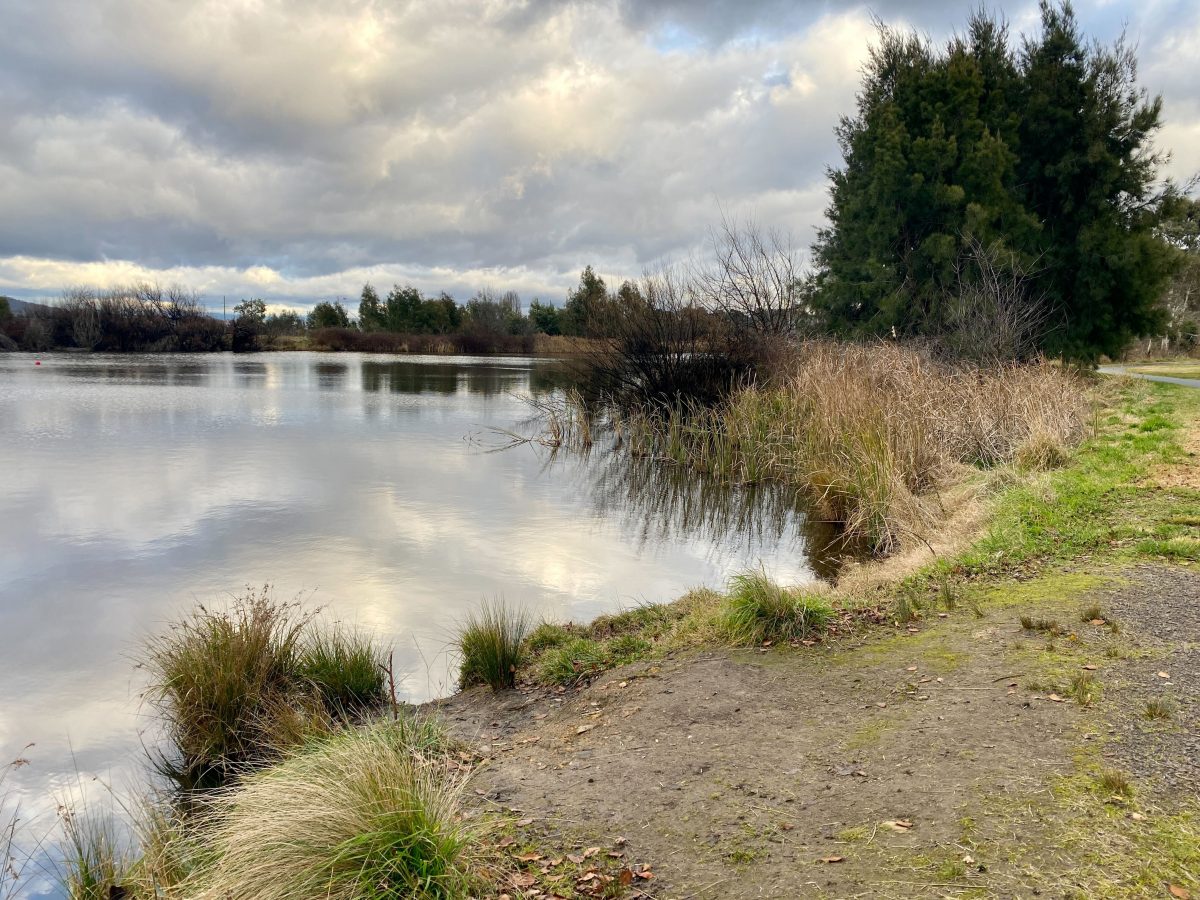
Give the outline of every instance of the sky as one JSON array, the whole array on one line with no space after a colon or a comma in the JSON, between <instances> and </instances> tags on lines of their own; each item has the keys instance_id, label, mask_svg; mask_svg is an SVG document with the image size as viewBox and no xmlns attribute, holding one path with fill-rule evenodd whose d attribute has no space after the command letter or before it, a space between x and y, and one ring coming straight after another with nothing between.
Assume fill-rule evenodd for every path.
<instances>
[{"instance_id":1,"label":"sky","mask_svg":"<svg viewBox=\"0 0 1200 900\"><path fill-rule=\"evenodd\" d=\"M880 0L870 5L796 0L0 0L0 292L28 299L52 298L73 285L109 286L138 279L182 284L200 292L210 309L254 295L276 308L304 309L320 299L356 298L365 281L387 290L394 282L465 299L483 286L560 303L587 263L611 279L636 276L650 266L698 252L722 213L789 230L807 248L824 219L827 168L839 161L833 130L840 115L850 111L877 19L942 40L964 24L975 0ZM1184 179L1200 169L1200 5L1192 0L1077 0L1076 9L1085 32L1107 42L1125 32L1138 51L1141 84L1164 97L1166 124L1157 142L1174 153L1168 173ZM1036 25L1036 3L1014 1L998 6L1018 34Z\"/></svg>"}]
</instances>

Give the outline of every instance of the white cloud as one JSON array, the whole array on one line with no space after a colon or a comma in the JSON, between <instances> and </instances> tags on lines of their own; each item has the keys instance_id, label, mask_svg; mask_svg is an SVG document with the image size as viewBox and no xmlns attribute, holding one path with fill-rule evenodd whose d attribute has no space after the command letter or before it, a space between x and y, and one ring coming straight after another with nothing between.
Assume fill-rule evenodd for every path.
<instances>
[{"instance_id":1,"label":"white cloud","mask_svg":"<svg viewBox=\"0 0 1200 900\"><path fill-rule=\"evenodd\" d=\"M823 219L825 167L838 160L833 125L850 107L874 29L868 8L803 4L602 0L554 3L508 0L396 4L370 0L331 5L309 0L210 0L184 5L162 0L0 0L7 32L0 40L0 209L0 289L48 296L75 282L111 283L136 276L188 282L210 296L262 295L278 303L356 294L363 281L403 281L464 296L485 283L558 299L588 262L605 272L631 276L658 257L689 253L723 206L792 228L805 244ZM1200 170L1199 111L1190 96L1199 16L1177 0L1082 6L1081 17L1104 33L1123 14L1142 49L1145 84L1167 93L1167 141L1175 145L1175 172ZM894 0L878 8L890 20L927 25L938 39L974 7L969 3L915 4ZM1007 10L1015 24L1027 21L1032 3Z\"/></svg>"}]
</instances>

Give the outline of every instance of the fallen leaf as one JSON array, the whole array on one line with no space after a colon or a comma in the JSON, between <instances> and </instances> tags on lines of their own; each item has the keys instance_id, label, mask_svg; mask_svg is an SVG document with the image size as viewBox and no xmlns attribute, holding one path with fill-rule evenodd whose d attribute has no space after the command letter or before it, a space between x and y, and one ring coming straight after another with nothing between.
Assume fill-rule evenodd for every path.
<instances>
[{"instance_id":1,"label":"fallen leaf","mask_svg":"<svg viewBox=\"0 0 1200 900\"><path fill-rule=\"evenodd\" d=\"M502 849L509 847L516 843L516 839L510 836L506 836L498 842L498 846Z\"/></svg>"},{"instance_id":2,"label":"fallen leaf","mask_svg":"<svg viewBox=\"0 0 1200 900\"><path fill-rule=\"evenodd\" d=\"M1090 620L1089 624L1096 626L1100 626L1106 624L1105 620L1101 618L1098 618Z\"/></svg>"},{"instance_id":3,"label":"fallen leaf","mask_svg":"<svg viewBox=\"0 0 1200 900\"><path fill-rule=\"evenodd\" d=\"M1169 673L1162 671L1157 672L1158 677L1166 679L1170 678Z\"/></svg>"},{"instance_id":4,"label":"fallen leaf","mask_svg":"<svg viewBox=\"0 0 1200 900\"><path fill-rule=\"evenodd\" d=\"M911 667L907 667L906 671L910 672L914 672L918 671L918 667L916 666L909 666Z\"/></svg>"},{"instance_id":5,"label":"fallen leaf","mask_svg":"<svg viewBox=\"0 0 1200 900\"><path fill-rule=\"evenodd\" d=\"M579 735L585 733L595 728L597 724L589 724L577 727L576 734Z\"/></svg>"},{"instance_id":6,"label":"fallen leaf","mask_svg":"<svg viewBox=\"0 0 1200 900\"><path fill-rule=\"evenodd\" d=\"M516 824L517 827L526 827L534 823L534 818L524 818L517 821Z\"/></svg>"},{"instance_id":7,"label":"fallen leaf","mask_svg":"<svg viewBox=\"0 0 1200 900\"><path fill-rule=\"evenodd\" d=\"M610 858L615 859L620 859L624 857L624 853L621 851L608 851L606 855Z\"/></svg>"},{"instance_id":8,"label":"fallen leaf","mask_svg":"<svg viewBox=\"0 0 1200 900\"><path fill-rule=\"evenodd\" d=\"M584 850L583 857L586 859L591 857L601 852L601 847L591 847Z\"/></svg>"},{"instance_id":9,"label":"fallen leaf","mask_svg":"<svg viewBox=\"0 0 1200 900\"><path fill-rule=\"evenodd\" d=\"M633 883L634 875L632 869L624 868L620 870L618 877L618 882L622 887L626 887Z\"/></svg>"},{"instance_id":10,"label":"fallen leaf","mask_svg":"<svg viewBox=\"0 0 1200 900\"><path fill-rule=\"evenodd\" d=\"M913 823L911 821L903 820L897 820L895 821L889 821L882 823L885 827L890 828L896 832L905 833L913 827Z\"/></svg>"},{"instance_id":11,"label":"fallen leaf","mask_svg":"<svg viewBox=\"0 0 1200 900\"><path fill-rule=\"evenodd\" d=\"M1065 702L1064 698L1063 698L1056 694L1053 693L1048 695L1046 699L1047 699L1053 702L1061 703Z\"/></svg>"},{"instance_id":12,"label":"fallen leaf","mask_svg":"<svg viewBox=\"0 0 1200 900\"><path fill-rule=\"evenodd\" d=\"M844 861L844 857L840 856L830 856L821 858L821 862L829 864L835 863L839 863Z\"/></svg>"},{"instance_id":13,"label":"fallen leaf","mask_svg":"<svg viewBox=\"0 0 1200 900\"><path fill-rule=\"evenodd\" d=\"M574 864L579 865L585 861L585 856L577 854L572 854L568 853L566 856L567 860Z\"/></svg>"},{"instance_id":14,"label":"fallen leaf","mask_svg":"<svg viewBox=\"0 0 1200 900\"><path fill-rule=\"evenodd\" d=\"M647 881L651 880L655 877L648 867L644 867L641 871L634 872L635 877Z\"/></svg>"},{"instance_id":15,"label":"fallen leaf","mask_svg":"<svg viewBox=\"0 0 1200 900\"><path fill-rule=\"evenodd\" d=\"M543 855L535 852L531 852L526 854L516 855L515 859L522 862L532 862L543 859Z\"/></svg>"},{"instance_id":16,"label":"fallen leaf","mask_svg":"<svg viewBox=\"0 0 1200 900\"><path fill-rule=\"evenodd\" d=\"M537 880L535 876L523 873L514 875L511 880L514 886L520 889L524 889L534 886Z\"/></svg>"},{"instance_id":17,"label":"fallen leaf","mask_svg":"<svg viewBox=\"0 0 1200 900\"><path fill-rule=\"evenodd\" d=\"M1097 666L1093 664L1084 664L1081 668L1085 670L1092 671L1097 670Z\"/></svg>"},{"instance_id":18,"label":"fallen leaf","mask_svg":"<svg viewBox=\"0 0 1200 900\"><path fill-rule=\"evenodd\" d=\"M1170 894L1179 900L1190 900L1191 894L1189 890L1178 885L1171 884L1168 889Z\"/></svg>"},{"instance_id":19,"label":"fallen leaf","mask_svg":"<svg viewBox=\"0 0 1200 900\"><path fill-rule=\"evenodd\" d=\"M793 830L795 826L791 823L785 822L780 824L780 830L785 831L789 831Z\"/></svg>"},{"instance_id":20,"label":"fallen leaf","mask_svg":"<svg viewBox=\"0 0 1200 900\"><path fill-rule=\"evenodd\" d=\"M1129 818L1134 821L1142 821L1146 819L1146 816L1140 813L1136 812L1132 812L1129 814Z\"/></svg>"}]
</instances>

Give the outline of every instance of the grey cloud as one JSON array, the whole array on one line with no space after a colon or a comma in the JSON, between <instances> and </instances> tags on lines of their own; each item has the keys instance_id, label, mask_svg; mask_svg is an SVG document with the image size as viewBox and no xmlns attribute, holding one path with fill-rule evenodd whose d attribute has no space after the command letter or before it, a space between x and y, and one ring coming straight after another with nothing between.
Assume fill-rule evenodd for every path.
<instances>
[{"instance_id":1,"label":"grey cloud","mask_svg":"<svg viewBox=\"0 0 1200 900\"><path fill-rule=\"evenodd\" d=\"M251 288L244 270L265 265L281 275L261 292L310 301L314 291L352 292L355 277L406 278L467 293L492 271L526 293L560 296L586 262L614 274L633 274L660 256L683 256L696 246L721 205L791 227L805 244L822 220L825 167L837 161L832 126L851 105L872 25L868 7L828 3L614 0L478 4L467 0L400 4L371 0L332 5L311 0L267 0L252 7L226 0L0 0L0 210L0 260L6 292L53 290L53 278L94 276L95 261L123 261L151 270L194 272L211 288ZM1168 117L1180 117L1180 164L1200 168L1200 147L1185 126L1200 120L1188 87L1196 78L1197 13L1179 0L1121 6L1141 47L1146 84L1167 92ZM961 24L974 3L882 1L875 13L926 27L938 38ZM1079 9L1085 25L1112 30L1115 13L1098 2Z\"/></svg>"}]
</instances>

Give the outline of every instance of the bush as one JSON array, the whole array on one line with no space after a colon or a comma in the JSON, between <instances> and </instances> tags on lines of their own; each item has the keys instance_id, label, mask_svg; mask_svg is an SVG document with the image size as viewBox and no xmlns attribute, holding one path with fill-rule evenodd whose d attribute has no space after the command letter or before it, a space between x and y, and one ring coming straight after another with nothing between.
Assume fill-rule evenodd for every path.
<instances>
[{"instance_id":1,"label":"bush","mask_svg":"<svg viewBox=\"0 0 1200 900\"><path fill-rule=\"evenodd\" d=\"M784 642L809 638L824 631L834 616L833 608L820 597L781 587L761 573L745 573L731 579L730 592L725 604L724 629L731 640L739 644L756 645L767 641Z\"/></svg>"},{"instance_id":2,"label":"bush","mask_svg":"<svg viewBox=\"0 0 1200 900\"><path fill-rule=\"evenodd\" d=\"M469 894L469 856L474 837L461 822L461 782L439 753L436 728L423 724L388 723L343 732L292 754L276 766L248 777L239 789L214 800L212 826L204 838L211 861L193 878L187 895L198 900L287 900L310 897L344 900L372 898L459 898Z\"/></svg>"},{"instance_id":3,"label":"bush","mask_svg":"<svg viewBox=\"0 0 1200 900\"><path fill-rule=\"evenodd\" d=\"M461 659L459 677L460 686L465 688L477 684L488 684L495 690L514 687L517 671L525 660L524 643L530 632L530 621L526 612L509 607L501 600L483 602L479 610L469 616L462 626L457 641Z\"/></svg>"}]
</instances>

